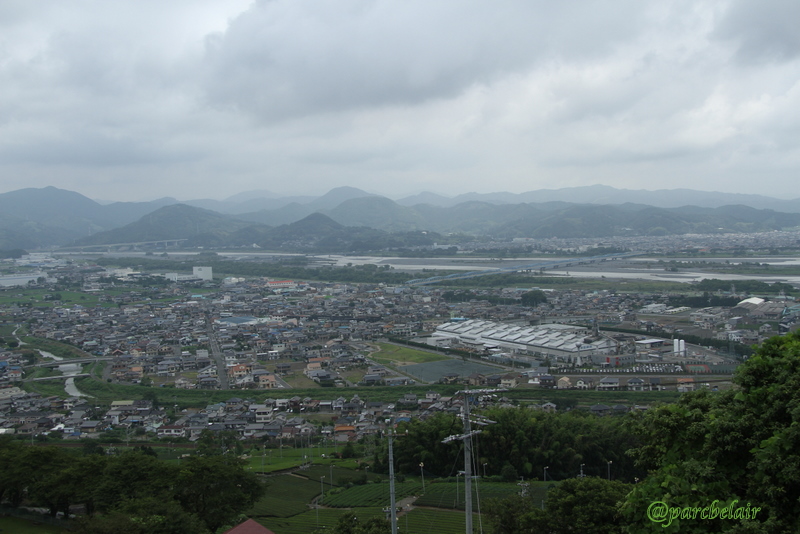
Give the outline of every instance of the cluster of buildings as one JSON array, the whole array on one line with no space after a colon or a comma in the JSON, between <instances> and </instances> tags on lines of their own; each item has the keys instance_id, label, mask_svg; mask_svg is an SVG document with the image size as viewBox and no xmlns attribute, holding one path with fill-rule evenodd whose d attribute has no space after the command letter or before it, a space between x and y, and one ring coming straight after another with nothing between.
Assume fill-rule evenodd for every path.
<instances>
[{"instance_id":1,"label":"cluster of buildings","mask_svg":"<svg viewBox=\"0 0 800 534\"><path fill-rule=\"evenodd\" d=\"M521 306L521 296L531 288L451 290L446 288L391 286L379 284L312 283L258 278L220 284L212 279L211 267L194 267L190 283L170 283L120 292L133 273L87 265L56 262L37 283L54 289L46 307L14 302L0 307L0 313L14 324L25 323L30 335L67 343L110 361L103 378L132 383L148 378L182 388L286 388L285 375L297 372L320 384L353 385L339 371L366 365L367 342L389 336L427 338L431 344L466 349L502 365L514 366L521 356L531 357L528 364L590 366L603 370L635 365L643 352L660 353L639 336L602 333L605 325L688 334L751 344L794 327L800 315L800 308L791 300L744 299L738 306L695 309L669 306L669 294L562 289L545 291L547 301L534 307ZM88 295L98 296L101 306L64 305L58 299L58 284L76 284ZM25 375L16 351L0 351L0 383L12 383ZM365 384L407 384L411 382L399 374L367 368L359 381Z\"/></svg>"},{"instance_id":2,"label":"cluster of buildings","mask_svg":"<svg viewBox=\"0 0 800 534\"><path fill-rule=\"evenodd\" d=\"M198 409L191 408L178 411L155 405L150 400L121 400L112 402L110 407L99 408L82 398L44 397L37 393L27 393L17 388L0 389L0 434L45 435L57 432L65 438L92 438L110 430L131 440L145 434L162 438L185 438L194 442L205 433L231 432L239 438L293 445L300 445L322 437L332 443L354 441L366 435L382 432L389 418L396 422L408 421L414 418L426 418L435 413L444 411L460 413L462 398L443 397L435 391L428 391L424 395L398 394L397 400L392 402L370 401L359 396L330 398L290 397L258 401L236 397ZM485 396L480 399L480 405L512 406L507 399ZM313 422L304 416L309 413L328 415L332 423L322 424L317 417Z\"/></svg>"}]
</instances>

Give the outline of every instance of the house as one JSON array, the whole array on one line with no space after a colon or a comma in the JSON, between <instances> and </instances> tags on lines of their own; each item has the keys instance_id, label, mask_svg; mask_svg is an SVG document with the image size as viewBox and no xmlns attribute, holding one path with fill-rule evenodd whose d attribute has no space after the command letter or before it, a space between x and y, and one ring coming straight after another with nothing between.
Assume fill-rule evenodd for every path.
<instances>
[{"instance_id":1,"label":"house","mask_svg":"<svg viewBox=\"0 0 800 534\"><path fill-rule=\"evenodd\" d=\"M517 387L517 374L509 373L502 376L500 384L501 388L511 389Z\"/></svg>"},{"instance_id":2,"label":"house","mask_svg":"<svg viewBox=\"0 0 800 534\"><path fill-rule=\"evenodd\" d=\"M650 387L647 387L645 381L641 378L636 377L628 379L626 387L628 391L644 391Z\"/></svg>"},{"instance_id":3,"label":"house","mask_svg":"<svg viewBox=\"0 0 800 534\"><path fill-rule=\"evenodd\" d=\"M594 383L593 379L589 378L578 378L575 383L576 389L586 390L594 388Z\"/></svg>"},{"instance_id":4,"label":"house","mask_svg":"<svg viewBox=\"0 0 800 534\"><path fill-rule=\"evenodd\" d=\"M677 390L680 392L689 392L695 390L695 383L694 378L689 377L687 378L677 378Z\"/></svg>"},{"instance_id":5,"label":"house","mask_svg":"<svg viewBox=\"0 0 800 534\"><path fill-rule=\"evenodd\" d=\"M597 390L616 391L620 389L619 378L615 377L605 377L600 380L597 386Z\"/></svg>"},{"instance_id":6,"label":"house","mask_svg":"<svg viewBox=\"0 0 800 534\"><path fill-rule=\"evenodd\" d=\"M482 386L486 385L486 377L482 374L478 373L474 373L468 376L468 381L469 385L476 386Z\"/></svg>"},{"instance_id":7,"label":"house","mask_svg":"<svg viewBox=\"0 0 800 534\"><path fill-rule=\"evenodd\" d=\"M611 407L603 404L597 404L590 407L590 412L596 415L602 416L607 415L611 413Z\"/></svg>"},{"instance_id":8,"label":"house","mask_svg":"<svg viewBox=\"0 0 800 534\"><path fill-rule=\"evenodd\" d=\"M540 387L545 388L551 389L555 387L556 383L555 379L552 375L546 374L548 375L541 375L539 378L539 383Z\"/></svg>"},{"instance_id":9,"label":"house","mask_svg":"<svg viewBox=\"0 0 800 534\"><path fill-rule=\"evenodd\" d=\"M253 373L253 381L257 384L259 388L266 389L270 389L274 388L278 385L276 376L272 373L268 371L264 370L254 370Z\"/></svg>"},{"instance_id":10,"label":"house","mask_svg":"<svg viewBox=\"0 0 800 534\"><path fill-rule=\"evenodd\" d=\"M88 420L82 422L79 428L82 433L96 433L102 429L104 425L101 421L92 420Z\"/></svg>"},{"instance_id":11,"label":"house","mask_svg":"<svg viewBox=\"0 0 800 534\"><path fill-rule=\"evenodd\" d=\"M572 383L570 378L566 376L559 378L557 382L557 389L572 389L573 387Z\"/></svg>"},{"instance_id":12,"label":"house","mask_svg":"<svg viewBox=\"0 0 800 534\"><path fill-rule=\"evenodd\" d=\"M541 410L549 413L553 413L557 411L557 405L551 402L547 402L541 405Z\"/></svg>"},{"instance_id":13,"label":"house","mask_svg":"<svg viewBox=\"0 0 800 534\"><path fill-rule=\"evenodd\" d=\"M185 427L178 425L161 425L157 430L157 435L159 438L168 437L185 437Z\"/></svg>"}]
</instances>

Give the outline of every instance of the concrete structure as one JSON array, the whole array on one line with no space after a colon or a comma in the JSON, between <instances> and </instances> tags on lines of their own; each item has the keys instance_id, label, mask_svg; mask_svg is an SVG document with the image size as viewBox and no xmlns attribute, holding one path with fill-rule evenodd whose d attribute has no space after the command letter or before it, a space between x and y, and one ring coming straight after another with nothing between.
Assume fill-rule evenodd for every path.
<instances>
[{"instance_id":1,"label":"concrete structure","mask_svg":"<svg viewBox=\"0 0 800 534\"><path fill-rule=\"evenodd\" d=\"M209 267L203 266L197 266L193 267L193 276L204 281L211 281L213 278L212 267L208 266Z\"/></svg>"},{"instance_id":2,"label":"concrete structure","mask_svg":"<svg viewBox=\"0 0 800 534\"><path fill-rule=\"evenodd\" d=\"M563 359L568 359L595 354L611 355L616 351L616 345L614 341L601 336L593 336L589 330L579 326L559 324L550 324L538 326L523 326L479 320L470 320L462 322L453 322L440 325L432 335L433 340L449 339L457 341L463 345L479 350L499 348L522 354L536 354Z\"/></svg>"}]
</instances>

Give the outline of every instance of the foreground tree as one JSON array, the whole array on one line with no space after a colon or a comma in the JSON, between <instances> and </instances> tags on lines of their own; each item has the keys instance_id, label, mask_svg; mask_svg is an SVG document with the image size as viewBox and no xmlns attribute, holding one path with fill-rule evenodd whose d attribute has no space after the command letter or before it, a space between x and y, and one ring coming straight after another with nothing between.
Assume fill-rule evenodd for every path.
<instances>
[{"instance_id":1,"label":"foreground tree","mask_svg":"<svg viewBox=\"0 0 800 534\"><path fill-rule=\"evenodd\" d=\"M529 497L515 495L505 499L491 501L487 506L487 515L494 534L565 534L579 532L583 534L609 534L623 532L620 524L619 505L631 489L631 485L594 477L568 479L560 483L548 492L545 509L543 509Z\"/></svg>"},{"instance_id":2,"label":"foreground tree","mask_svg":"<svg viewBox=\"0 0 800 534\"><path fill-rule=\"evenodd\" d=\"M768 339L747 362L741 366L734 377L735 389L720 393L704 391L683 395L677 403L646 411L633 427L644 443L632 452L638 465L650 471L650 475L630 493L623 510L630 532L769 532L774 533L795 532L800 522L800 369L800 334ZM718 510L734 502L734 508L743 507L760 508L755 517L711 518L679 516L670 521L657 522L648 517L648 508L655 502L662 502L674 509L702 508L715 502Z\"/></svg>"},{"instance_id":3,"label":"foreground tree","mask_svg":"<svg viewBox=\"0 0 800 534\"><path fill-rule=\"evenodd\" d=\"M78 520L75 530L79 534L205 534L209 532L205 525L198 517L183 510L178 503L172 500L166 500L152 497L128 500L121 503L111 512L102 516L85 517Z\"/></svg>"},{"instance_id":4,"label":"foreground tree","mask_svg":"<svg viewBox=\"0 0 800 534\"><path fill-rule=\"evenodd\" d=\"M336 525L332 531L324 530L318 530L315 534L321 534L324 532L334 534L391 534L391 526L390 521L378 517L374 517L366 520L359 520L354 512L348 511L339 517Z\"/></svg>"},{"instance_id":5,"label":"foreground tree","mask_svg":"<svg viewBox=\"0 0 800 534\"><path fill-rule=\"evenodd\" d=\"M184 510L199 517L212 532L236 518L240 514L251 507L263 495L264 487L256 475L245 470L242 461L224 456L210 456L208 457L192 457L183 462L177 481L178 490L177 497Z\"/></svg>"}]
</instances>

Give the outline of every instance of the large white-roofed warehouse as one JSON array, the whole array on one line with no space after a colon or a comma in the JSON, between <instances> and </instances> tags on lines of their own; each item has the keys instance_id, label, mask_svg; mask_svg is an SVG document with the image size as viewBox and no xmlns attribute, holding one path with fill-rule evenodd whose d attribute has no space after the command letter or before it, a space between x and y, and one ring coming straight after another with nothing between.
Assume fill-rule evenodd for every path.
<instances>
[{"instance_id":1,"label":"large white-roofed warehouse","mask_svg":"<svg viewBox=\"0 0 800 534\"><path fill-rule=\"evenodd\" d=\"M553 324L534 326L524 326L480 320L469 320L462 322L451 322L440 325L432 335L431 341L436 345L438 341L449 339L468 347L480 350L496 348L503 349L519 354L542 355L563 359L602 354L615 354L617 346L615 341L602 336L596 336L587 328L575 325Z\"/></svg>"}]
</instances>

